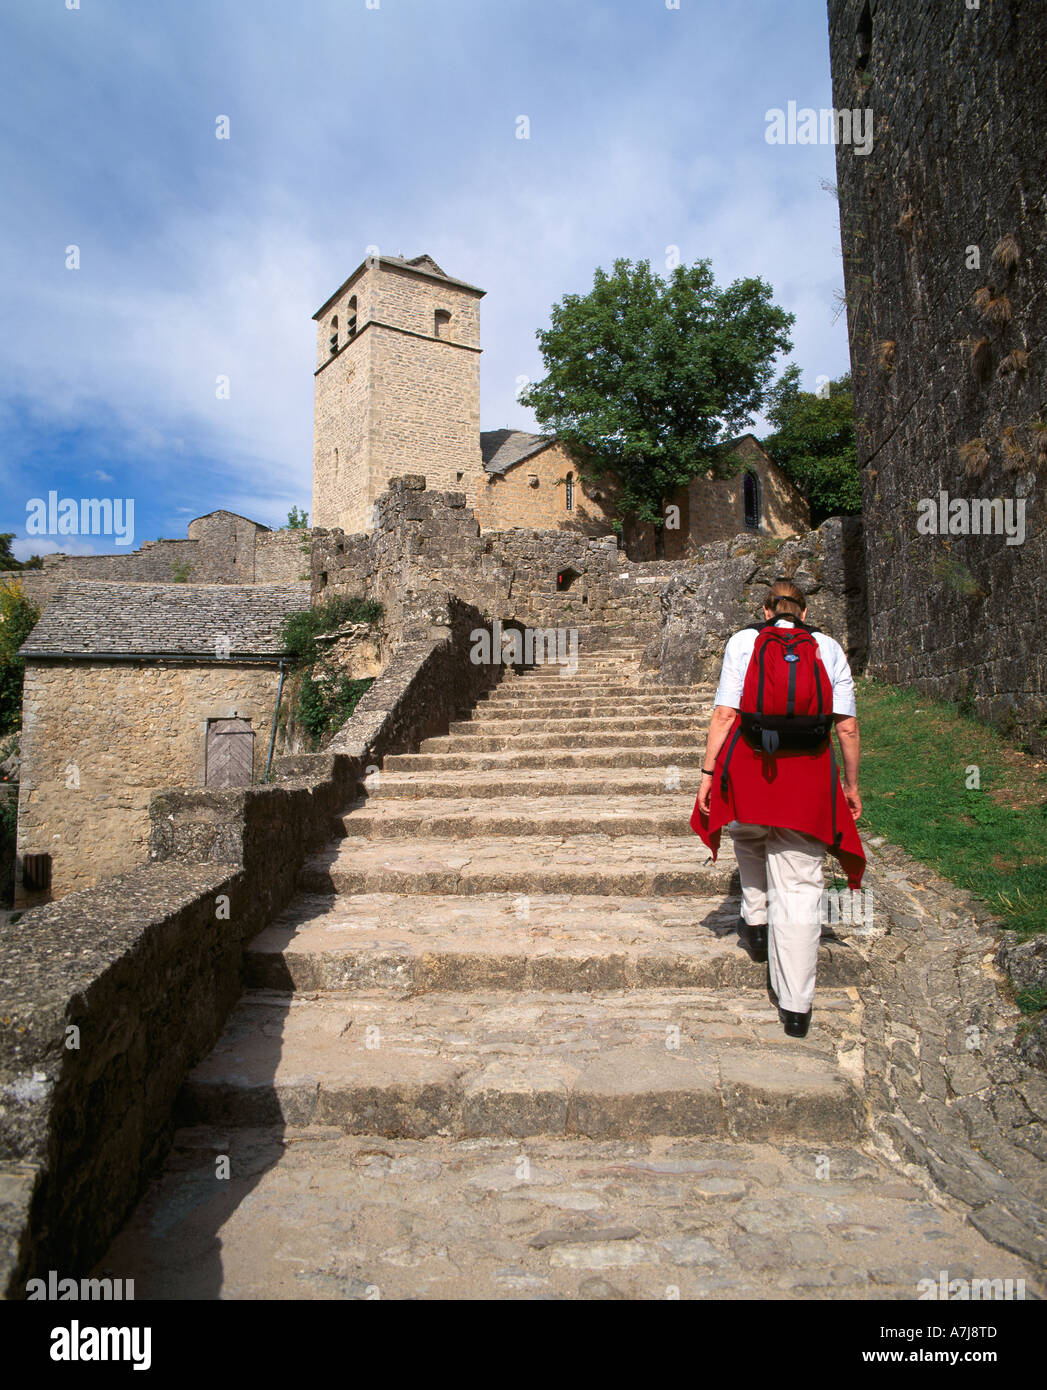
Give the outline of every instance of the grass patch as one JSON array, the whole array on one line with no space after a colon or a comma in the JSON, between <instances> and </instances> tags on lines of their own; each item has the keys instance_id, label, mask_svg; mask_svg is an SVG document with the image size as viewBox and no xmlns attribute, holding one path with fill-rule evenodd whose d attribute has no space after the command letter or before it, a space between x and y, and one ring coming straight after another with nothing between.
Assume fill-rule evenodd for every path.
<instances>
[{"instance_id":1,"label":"grass patch","mask_svg":"<svg viewBox=\"0 0 1047 1390\"><path fill-rule=\"evenodd\" d=\"M865 680L858 682L858 708L863 750L859 782L863 798L862 829L883 835L946 878L977 895L1010 928L1027 937L1047 929L1047 769L1042 762L1011 747L998 733L951 706L909 690Z\"/></svg>"}]
</instances>

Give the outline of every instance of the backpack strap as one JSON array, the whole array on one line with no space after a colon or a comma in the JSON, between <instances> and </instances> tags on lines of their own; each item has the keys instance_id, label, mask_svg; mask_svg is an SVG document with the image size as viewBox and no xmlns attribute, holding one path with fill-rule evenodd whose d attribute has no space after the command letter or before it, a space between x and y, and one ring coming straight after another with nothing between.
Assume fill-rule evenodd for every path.
<instances>
[{"instance_id":1,"label":"backpack strap","mask_svg":"<svg viewBox=\"0 0 1047 1390\"><path fill-rule=\"evenodd\" d=\"M740 722L734 733L728 746L721 772L721 796L726 800L728 789L728 766L736 744L741 733L741 724Z\"/></svg>"},{"instance_id":2,"label":"backpack strap","mask_svg":"<svg viewBox=\"0 0 1047 1390\"><path fill-rule=\"evenodd\" d=\"M842 839L843 831L837 831L837 791L839 776L831 734L830 732L829 743L830 765L830 791L833 840L830 848L834 854L838 852Z\"/></svg>"}]
</instances>

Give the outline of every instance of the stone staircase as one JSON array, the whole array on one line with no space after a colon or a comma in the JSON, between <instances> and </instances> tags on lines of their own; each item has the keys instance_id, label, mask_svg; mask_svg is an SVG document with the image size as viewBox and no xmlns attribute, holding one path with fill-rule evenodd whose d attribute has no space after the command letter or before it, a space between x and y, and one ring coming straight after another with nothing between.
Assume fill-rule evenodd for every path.
<instances>
[{"instance_id":1,"label":"stone staircase","mask_svg":"<svg viewBox=\"0 0 1047 1390\"><path fill-rule=\"evenodd\" d=\"M658 686L641 678L636 635L608 628L590 634L575 674L540 667L507 679L447 734L387 763L341 820L338 839L304 865L299 898L249 945L246 990L215 1049L187 1079L169 1159L94 1273L134 1279L136 1299L622 1299L913 1298L926 1277L1016 1272L959 1212L943 1210L867 1129L863 981L868 969L860 937L823 939L814 1021L806 1040L787 1039L766 991L766 971L740 949L729 837L717 866L688 827L712 691Z\"/></svg>"},{"instance_id":2,"label":"stone staircase","mask_svg":"<svg viewBox=\"0 0 1047 1390\"><path fill-rule=\"evenodd\" d=\"M245 992L215 1049L186 1080L171 1154L94 1274L134 1279L136 1299L913 1299L928 1277L1035 1276L929 1193L868 1128L865 1030L878 1003L863 1004L867 940L823 937L814 1020L806 1040L787 1039L766 991L766 971L740 950L729 836L716 866L689 826L712 690L661 687L640 677L638 639L625 628L590 632L576 673L541 667L508 678L447 734L387 763L341 820L338 839L304 865L299 898L248 947Z\"/></svg>"},{"instance_id":3,"label":"stone staircase","mask_svg":"<svg viewBox=\"0 0 1047 1390\"><path fill-rule=\"evenodd\" d=\"M766 971L738 948L729 838L716 865L688 826L711 704L711 689L657 686L640 678L636 639L613 636L581 656L576 673L551 665L508 677L468 716L412 753L393 756L341 820L341 838L304 865L299 900L252 943L247 958L248 988L215 1051L192 1073L184 1097L184 1119L210 1126L332 1125L347 1133L410 1138L695 1135L754 1140L854 1141L864 1126L854 1061L861 957L844 943L825 946L816 1025L802 1043L786 1038L766 991Z\"/></svg>"}]
</instances>

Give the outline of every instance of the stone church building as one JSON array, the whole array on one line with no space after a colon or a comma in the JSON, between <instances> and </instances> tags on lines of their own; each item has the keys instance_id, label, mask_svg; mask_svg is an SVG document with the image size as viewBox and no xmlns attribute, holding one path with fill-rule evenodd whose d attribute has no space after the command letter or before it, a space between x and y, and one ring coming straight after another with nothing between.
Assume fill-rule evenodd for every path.
<instances>
[{"instance_id":1,"label":"stone church building","mask_svg":"<svg viewBox=\"0 0 1047 1390\"><path fill-rule=\"evenodd\" d=\"M614 483L584 484L566 448L555 436L510 429L480 431L480 300L486 291L447 275L430 256L369 256L317 311L313 491L313 525L354 534L372 529L374 504L391 477L413 472L425 475L429 488L461 492L484 532L518 528L574 531L594 537L613 533ZM665 558L678 558L700 545L748 530L775 537L799 534L810 526L807 503L750 433L733 442L744 463L734 479L695 478L670 501L679 508L680 528L665 530ZM655 554L650 527L625 534L630 557L641 560Z\"/></svg>"}]
</instances>

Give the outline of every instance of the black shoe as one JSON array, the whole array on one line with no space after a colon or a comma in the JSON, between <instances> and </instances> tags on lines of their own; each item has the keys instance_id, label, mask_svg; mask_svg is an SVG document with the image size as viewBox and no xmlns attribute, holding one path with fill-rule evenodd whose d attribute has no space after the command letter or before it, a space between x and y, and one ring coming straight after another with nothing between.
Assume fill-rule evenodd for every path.
<instances>
[{"instance_id":1,"label":"black shoe","mask_svg":"<svg viewBox=\"0 0 1047 1390\"><path fill-rule=\"evenodd\" d=\"M801 1013L790 1011L779 1008L779 1013L786 1035L802 1038L807 1036L811 1018L811 1010Z\"/></svg>"},{"instance_id":2,"label":"black shoe","mask_svg":"<svg viewBox=\"0 0 1047 1390\"><path fill-rule=\"evenodd\" d=\"M739 932L740 940L754 962L765 963L768 958L768 929L767 924L750 925L741 920L739 926Z\"/></svg>"}]
</instances>

